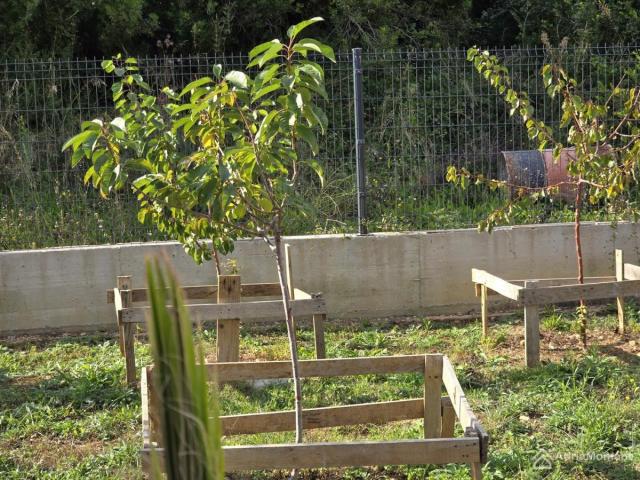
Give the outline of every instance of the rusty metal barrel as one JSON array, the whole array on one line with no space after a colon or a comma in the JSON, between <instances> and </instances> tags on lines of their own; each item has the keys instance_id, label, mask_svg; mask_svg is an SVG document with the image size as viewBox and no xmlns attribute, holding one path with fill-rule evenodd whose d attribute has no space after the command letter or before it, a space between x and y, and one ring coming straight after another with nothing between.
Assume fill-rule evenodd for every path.
<instances>
[{"instance_id":1,"label":"rusty metal barrel","mask_svg":"<svg viewBox=\"0 0 640 480\"><path fill-rule=\"evenodd\" d=\"M556 162L553 157L552 150L531 150L503 151L504 165L500 165L501 179L506 180L508 184L511 198L517 196L518 188L529 188L534 189L558 185L558 190L552 194L553 199L569 202L575 201L575 186L562 184L571 180L566 167L575 156L575 148L567 148L562 150L560 157Z\"/></svg>"}]
</instances>

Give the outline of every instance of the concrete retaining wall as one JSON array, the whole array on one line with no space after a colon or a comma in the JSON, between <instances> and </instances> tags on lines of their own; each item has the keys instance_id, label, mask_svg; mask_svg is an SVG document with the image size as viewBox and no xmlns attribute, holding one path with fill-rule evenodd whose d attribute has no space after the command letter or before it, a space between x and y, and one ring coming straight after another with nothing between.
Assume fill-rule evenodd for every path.
<instances>
[{"instance_id":1,"label":"concrete retaining wall","mask_svg":"<svg viewBox=\"0 0 640 480\"><path fill-rule=\"evenodd\" d=\"M576 275L572 224L555 224L501 228L491 234L479 233L472 229L382 234L368 236L328 235L289 238L293 252L294 281L297 286L311 292L322 291L326 297L331 317L374 317L391 315L467 313L478 308L470 279L471 267L483 268L508 278L565 277ZM155 243L0 252L0 333L87 330L114 326L113 307L106 304L106 289L114 287L116 275L133 275L133 286L144 286L144 257L164 250L172 258L183 284L216 283L213 265L196 266L176 242ZM613 274L613 250L623 247L627 261L637 262L640 252L639 225L623 223L616 226L592 223L583 225L583 245L586 273L592 276ZM264 242L257 240L238 241L234 254L244 282L269 282L277 280L273 258Z\"/></svg>"}]
</instances>

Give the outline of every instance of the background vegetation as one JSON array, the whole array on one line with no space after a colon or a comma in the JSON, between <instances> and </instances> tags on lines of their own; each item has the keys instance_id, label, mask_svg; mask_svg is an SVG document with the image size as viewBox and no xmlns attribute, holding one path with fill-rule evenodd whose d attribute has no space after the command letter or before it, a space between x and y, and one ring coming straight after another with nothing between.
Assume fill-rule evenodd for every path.
<instances>
[{"instance_id":1,"label":"background vegetation","mask_svg":"<svg viewBox=\"0 0 640 480\"><path fill-rule=\"evenodd\" d=\"M121 50L131 55L188 54L199 52L244 52L253 45L276 37L290 25L316 14L328 20L309 33L341 50L358 46L371 49L412 48L434 48L477 45L489 46L538 45L542 31L547 31L554 44L567 35L575 44L626 43L637 41L640 30L638 0L436 0L414 2L409 0L161 0L108 0L82 1L8 0L4 4L0 25L0 52L8 58L41 57L107 57Z\"/></svg>"},{"instance_id":2,"label":"background vegetation","mask_svg":"<svg viewBox=\"0 0 640 480\"><path fill-rule=\"evenodd\" d=\"M503 103L466 60L466 45L517 45L521 47L492 49L510 70L519 89L529 92L542 119L555 128L559 123L558 104L546 99L539 71L547 54L539 44L541 32L547 31L553 44L568 35L567 70L578 78L585 98L606 90L633 61L640 24L640 1L603 0L546 2L539 0L424 2L355 0L314 1L264 0L154 2L143 0L79 2L9 1L0 24L0 109L0 249L140 241L159 238L157 232L138 223L129 192L107 201L83 187L80 173L71 170L69 158L59 152L64 141L77 130L81 119L109 115L112 79L101 70L100 61L119 51L138 56L143 75L155 89L168 85L178 90L198 76L210 75L213 64L222 63L227 71L247 64L245 55L228 53L244 50L262 40L270 40L290 24L313 13L323 15L328 21L310 27L310 33L337 48L337 64L324 64L329 101L323 107L328 117L328 134L320 143L320 160L327 178L324 187L310 177L300 182L311 213L302 216L293 210L285 220L285 233L356 232L351 47L363 47L365 123L370 231L472 227L500 203L496 193L477 188L461 193L445 184L445 169L450 163L493 178L500 173L501 151L534 148L520 122L510 118ZM542 201L511 222L524 223L571 220L571 205ZM588 219L626 219L625 205L598 205L584 216ZM594 46L616 42L627 46ZM635 201L636 192L624 201Z\"/></svg>"}]
</instances>

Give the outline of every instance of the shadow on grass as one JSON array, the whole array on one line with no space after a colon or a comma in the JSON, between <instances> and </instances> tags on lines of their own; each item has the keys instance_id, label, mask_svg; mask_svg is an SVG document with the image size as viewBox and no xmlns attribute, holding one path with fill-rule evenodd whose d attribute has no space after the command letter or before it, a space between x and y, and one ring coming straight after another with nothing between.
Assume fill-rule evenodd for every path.
<instances>
[{"instance_id":1,"label":"shadow on grass","mask_svg":"<svg viewBox=\"0 0 640 480\"><path fill-rule=\"evenodd\" d=\"M62 369L50 376L9 376L4 372L0 371L0 411L8 409L14 409L24 404L47 406L67 406L75 409L92 410L98 410L108 407L131 405L139 401L139 396L136 390L128 388L124 382L124 369L119 365L91 365L76 371L66 372Z\"/></svg>"}]
</instances>

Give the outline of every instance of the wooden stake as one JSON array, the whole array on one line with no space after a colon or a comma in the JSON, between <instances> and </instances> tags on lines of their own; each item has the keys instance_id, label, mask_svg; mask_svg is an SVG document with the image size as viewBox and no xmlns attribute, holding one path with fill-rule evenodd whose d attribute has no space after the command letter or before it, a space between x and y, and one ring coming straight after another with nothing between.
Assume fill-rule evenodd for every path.
<instances>
[{"instance_id":1,"label":"wooden stake","mask_svg":"<svg viewBox=\"0 0 640 480\"><path fill-rule=\"evenodd\" d=\"M540 361L540 341L539 314L538 305L530 304L525 304L524 311L525 337L525 360L526 366L530 368L538 365ZM537 288L537 281L524 281L524 290Z\"/></svg>"},{"instance_id":2,"label":"wooden stake","mask_svg":"<svg viewBox=\"0 0 640 480\"><path fill-rule=\"evenodd\" d=\"M125 359L126 377L127 383L131 386L136 385L136 370L135 361L134 336L136 324L124 323L122 326L122 340ZM120 291L123 311L132 306L131 276L118 276L118 287Z\"/></svg>"},{"instance_id":3,"label":"wooden stake","mask_svg":"<svg viewBox=\"0 0 640 480\"><path fill-rule=\"evenodd\" d=\"M624 281L624 262L623 251L620 249L615 249L615 265L616 281ZM625 333L626 327L625 323L624 306L624 297L620 296L616 298L618 318L618 331L621 335Z\"/></svg>"},{"instance_id":4,"label":"wooden stake","mask_svg":"<svg viewBox=\"0 0 640 480\"><path fill-rule=\"evenodd\" d=\"M125 352L124 349L124 327L122 321L122 312L117 313L117 320L119 339L119 345L121 353L124 357ZM131 290L130 276L117 276L117 288L119 292L122 290ZM120 308L124 307L122 306L122 298L119 299L120 305L119 303ZM114 293L114 304L115 302L115 291Z\"/></svg>"},{"instance_id":5,"label":"wooden stake","mask_svg":"<svg viewBox=\"0 0 640 480\"><path fill-rule=\"evenodd\" d=\"M470 463L471 469L471 474L472 480L481 480L482 478L482 472L481 467L482 467L481 463L472 463L471 465Z\"/></svg>"},{"instance_id":6,"label":"wooden stake","mask_svg":"<svg viewBox=\"0 0 640 480\"><path fill-rule=\"evenodd\" d=\"M437 438L441 436L442 428L442 420L441 397L443 364L442 355L425 355L424 386L424 434L425 438Z\"/></svg>"},{"instance_id":7,"label":"wooden stake","mask_svg":"<svg viewBox=\"0 0 640 480\"><path fill-rule=\"evenodd\" d=\"M240 325L240 319L235 319L217 320L217 362L237 362L239 359ZM218 304L233 303L238 303L241 299L241 277L238 275L221 275L218 279Z\"/></svg>"},{"instance_id":8,"label":"wooden stake","mask_svg":"<svg viewBox=\"0 0 640 480\"><path fill-rule=\"evenodd\" d=\"M486 285L481 285L481 309L482 325L482 329L483 337L486 337L488 334L489 321L488 312L488 289Z\"/></svg>"},{"instance_id":9,"label":"wooden stake","mask_svg":"<svg viewBox=\"0 0 640 480\"><path fill-rule=\"evenodd\" d=\"M324 323L326 319L326 314L319 314L317 315L313 315L313 320L314 336L316 356L317 359L322 359L326 358L326 352L324 330Z\"/></svg>"}]
</instances>

